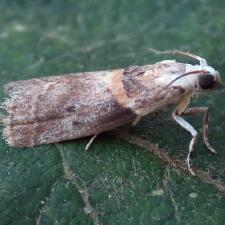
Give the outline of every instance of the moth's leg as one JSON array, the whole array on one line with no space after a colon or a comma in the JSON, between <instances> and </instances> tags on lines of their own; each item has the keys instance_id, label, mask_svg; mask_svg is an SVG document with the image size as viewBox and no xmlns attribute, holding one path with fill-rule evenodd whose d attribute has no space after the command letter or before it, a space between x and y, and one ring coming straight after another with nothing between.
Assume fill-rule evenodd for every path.
<instances>
[{"instance_id":1,"label":"moth's leg","mask_svg":"<svg viewBox=\"0 0 225 225\"><path fill-rule=\"evenodd\" d=\"M192 175L196 175L195 174L191 168L190 163L190 159L192 151L193 151L194 145L196 143L197 137L197 132L192 125L181 117L181 116L187 107L190 101L190 96L188 96L182 100L177 106L175 110L174 110L172 114L172 118L182 127L186 130L191 133L192 137L192 138L189 144L189 149L186 161L187 161L188 167L189 170Z\"/></svg>"},{"instance_id":2,"label":"moth's leg","mask_svg":"<svg viewBox=\"0 0 225 225\"><path fill-rule=\"evenodd\" d=\"M200 113L204 113L203 122L203 137L204 143L208 150L212 153L216 153L216 152L211 146L209 143L208 138L208 128L209 116L208 107L197 107L193 108L188 108L184 111L182 115L195 115Z\"/></svg>"},{"instance_id":3,"label":"moth's leg","mask_svg":"<svg viewBox=\"0 0 225 225\"><path fill-rule=\"evenodd\" d=\"M132 126L136 126L139 122L142 117L139 115L137 115L137 116L134 121L133 120Z\"/></svg>"},{"instance_id":4,"label":"moth's leg","mask_svg":"<svg viewBox=\"0 0 225 225\"><path fill-rule=\"evenodd\" d=\"M187 161L188 167L189 170L192 175L196 175L195 174L191 168L190 164L190 160L191 154L194 148L195 142L196 144L197 136L197 131L193 128L194 127L190 124L179 115L175 114L177 113L175 111L172 115L173 119L182 127L186 130L191 133L192 137L192 138L189 145L189 149L186 161Z\"/></svg>"},{"instance_id":5,"label":"moth's leg","mask_svg":"<svg viewBox=\"0 0 225 225\"><path fill-rule=\"evenodd\" d=\"M161 51L154 49L150 48L149 50L155 53L160 54L178 54L187 56L196 60L199 61L200 65L205 66L207 66L207 61L203 58L197 55L193 54L189 52L186 52L177 50L173 50Z\"/></svg>"},{"instance_id":6,"label":"moth's leg","mask_svg":"<svg viewBox=\"0 0 225 225\"><path fill-rule=\"evenodd\" d=\"M92 137L87 144L85 148L86 152L87 151L93 142L96 138L98 134L96 134L93 136Z\"/></svg>"}]
</instances>

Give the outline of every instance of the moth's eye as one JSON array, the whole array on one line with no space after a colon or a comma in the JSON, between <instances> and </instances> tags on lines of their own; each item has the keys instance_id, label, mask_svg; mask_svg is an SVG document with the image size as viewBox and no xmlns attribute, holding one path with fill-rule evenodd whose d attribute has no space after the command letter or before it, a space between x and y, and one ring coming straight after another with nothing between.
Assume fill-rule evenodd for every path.
<instances>
[{"instance_id":1,"label":"moth's eye","mask_svg":"<svg viewBox=\"0 0 225 225\"><path fill-rule=\"evenodd\" d=\"M198 79L200 87L203 89L211 89L217 86L218 83L214 76L210 74L203 74L205 75L200 75Z\"/></svg>"}]
</instances>

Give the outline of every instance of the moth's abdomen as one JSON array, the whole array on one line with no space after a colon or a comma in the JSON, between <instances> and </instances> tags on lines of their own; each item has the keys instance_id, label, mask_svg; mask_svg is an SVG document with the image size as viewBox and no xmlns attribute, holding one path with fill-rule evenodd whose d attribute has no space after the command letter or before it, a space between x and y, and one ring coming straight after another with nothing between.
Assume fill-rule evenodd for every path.
<instances>
[{"instance_id":1,"label":"moth's abdomen","mask_svg":"<svg viewBox=\"0 0 225 225\"><path fill-rule=\"evenodd\" d=\"M14 82L6 86L6 91L11 98L4 103L8 115L4 122L5 126L3 134L10 146L27 147L73 139L86 136L92 135L106 131L130 122L135 119L135 114L128 109L120 105L111 94L104 82L109 72L87 73L80 76L71 75L50 77L25 81Z\"/></svg>"}]
</instances>

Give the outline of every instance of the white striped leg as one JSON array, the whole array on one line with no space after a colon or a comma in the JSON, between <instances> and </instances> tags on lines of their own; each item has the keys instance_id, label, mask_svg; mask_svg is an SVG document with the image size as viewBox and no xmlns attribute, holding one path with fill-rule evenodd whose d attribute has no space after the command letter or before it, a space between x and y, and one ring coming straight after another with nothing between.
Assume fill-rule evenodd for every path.
<instances>
[{"instance_id":1,"label":"white striped leg","mask_svg":"<svg viewBox=\"0 0 225 225\"><path fill-rule=\"evenodd\" d=\"M96 138L98 134L96 134L93 136L92 137L87 144L85 148L86 152L87 151L93 142Z\"/></svg>"},{"instance_id":2,"label":"white striped leg","mask_svg":"<svg viewBox=\"0 0 225 225\"><path fill-rule=\"evenodd\" d=\"M190 124L180 116L175 113L173 113L172 116L175 121L182 127L186 130L191 133L192 137L192 138L189 145L189 149L186 161L187 161L188 168L190 173L193 175L195 175L195 174L190 165L190 161L191 153L193 152L194 146L196 142L197 138L197 131L193 128L194 127Z\"/></svg>"}]
</instances>

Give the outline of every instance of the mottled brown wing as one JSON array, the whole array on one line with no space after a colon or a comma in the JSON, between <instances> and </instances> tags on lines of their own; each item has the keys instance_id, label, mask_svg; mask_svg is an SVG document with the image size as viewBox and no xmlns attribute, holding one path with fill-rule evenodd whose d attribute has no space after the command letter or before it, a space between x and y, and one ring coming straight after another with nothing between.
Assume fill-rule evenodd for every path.
<instances>
[{"instance_id":1,"label":"mottled brown wing","mask_svg":"<svg viewBox=\"0 0 225 225\"><path fill-rule=\"evenodd\" d=\"M4 122L5 126L3 134L10 146L27 147L56 142L97 134L130 122L135 119L135 114L122 106L116 101L106 86L105 82L111 71L93 72L81 74L73 74L61 76L56 76L40 78L24 81L13 82L5 86L6 93L11 97L4 103L8 115Z\"/></svg>"}]
</instances>

